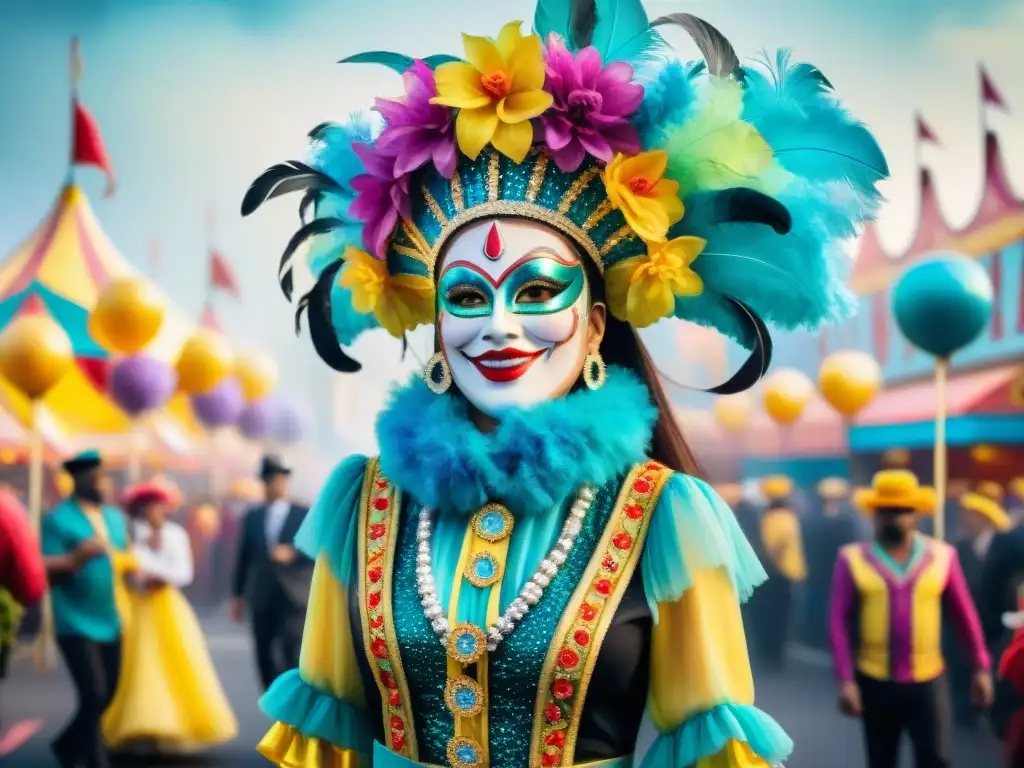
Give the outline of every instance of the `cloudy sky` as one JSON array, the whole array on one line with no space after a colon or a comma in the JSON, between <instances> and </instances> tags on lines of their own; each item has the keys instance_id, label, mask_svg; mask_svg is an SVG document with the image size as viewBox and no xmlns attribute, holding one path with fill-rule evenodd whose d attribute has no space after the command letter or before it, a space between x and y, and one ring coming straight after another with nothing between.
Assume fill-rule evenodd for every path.
<instances>
[{"instance_id":1,"label":"cloudy sky","mask_svg":"<svg viewBox=\"0 0 1024 768\"><path fill-rule=\"evenodd\" d=\"M268 344L283 362L285 388L310 397L325 378L307 342L292 338L289 309L275 286L276 259L295 222L292 203L286 201L244 222L237 217L238 204L249 181L270 163L303 154L305 131L322 120L339 119L398 88L397 76L373 67L343 67L333 62L357 51L382 48L418 55L460 51L458 32L493 34L507 19L532 19L533 3L527 0L484 3L467 0L376 0L370 4L339 0L4 0L0 15L0 255L10 252L46 211L66 171L68 136L68 38L81 36L85 68L80 94L101 124L121 185L113 200L101 200L102 178L87 169L79 175L105 228L128 257L145 268L149 242L156 237L165 252L158 278L170 295L190 313L198 313L206 277L204 211L211 203L218 210L216 240L239 274L243 301L222 300L219 307L228 329L239 342ZM876 131L893 168L881 227L884 244L894 251L910 241L917 204L913 120L919 110L943 143L923 152L938 178L941 203L951 224L969 220L980 193L981 151L977 67L982 60L1015 114L992 114L986 119L1003 137L1015 186L1024 192L1024 4L1015 0L648 0L650 15L683 10L703 16L728 35L742 56L786 45L824 71L850 107ZM363 349L372 369L359 388L380 388L394 373L392 347L378 339ZM695 54L681 34L671 38L689 58Z\"/></svg>"}]
</instances>

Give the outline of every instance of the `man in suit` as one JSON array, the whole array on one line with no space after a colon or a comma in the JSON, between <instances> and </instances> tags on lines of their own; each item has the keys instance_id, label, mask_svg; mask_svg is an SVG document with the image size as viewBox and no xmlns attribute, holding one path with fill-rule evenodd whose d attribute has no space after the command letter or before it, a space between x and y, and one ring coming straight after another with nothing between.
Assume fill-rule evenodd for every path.
<instances>
[{"instance_id":1,"label":"man in suit","mask_svg":"<svg viewBox=\"0 0 1024 768\"><path fill-rule=\"evenodd\" d=\"M288 485L291 469L275 456L265 456L259 473L265 489L265 503L250 510L242 521L232 588L231 612L235 621L243 621L248 613L253 634L258 671L265 690L282 673L298 665L304 617L313 570L313 561L298 551L294 545L295 537L308 512L308 508L291 503L288 498Z\"/></svg>"}]
</instances>

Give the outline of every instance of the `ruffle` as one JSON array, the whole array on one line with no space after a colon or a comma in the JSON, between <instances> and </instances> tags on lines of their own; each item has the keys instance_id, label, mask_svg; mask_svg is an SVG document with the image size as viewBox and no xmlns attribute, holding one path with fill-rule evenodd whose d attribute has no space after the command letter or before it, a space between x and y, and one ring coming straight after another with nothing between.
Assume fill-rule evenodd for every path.
<instances>
[{"instance_id":1,"label":"ruffle","mask_svg":"<svg viewBox=\"0 0 1024 768\"><path fill-rule=\"evenodd\" d=\"M365 456L353 455L342 461L333 471L322 489L295 538L296 547L309 557L315 559L323 552L329 560L333 575L344 588L352 583L355 576L357 557L357 542L359 507L364 477L368 461Z\"/></svg>"},{"instance_id":2,"label":"ruffle","mask_svg":"<svg viewBox=\"0 0 1024 768\"><path fill-rule=\"evenodd\" d=\"M670 478L663 491L653 516L641 565L644 584L652 614L657 621L657 604L677 602L693 583L692 574L697 571L721 567L726 568L740 601L748 599L756 587L767 579L767 575L739 526L732 511L711 487L700 479L677 473Z\"/></svg>"},{"instance_id":3,"label":"ruffle","mask_svg":"<svg viewBox=\"0 0 1024 768\"><path fill-rule=\"evenodd\" d=\"M673 731L659 735L645 756L640 768L686 768L697 765L712 765L716 768L752 768L757 766L781 764L792 752L793 742L777 722L757 707L724 703L708 711L691 717ZM725 750L725 762L701 762L720 754ZM750 751L758 759L754 762L750 762ZM748 750L741 748L744 743Z\"/></svg>"},{"instance_id":4,"label":"ruffle","mask_svg":"<svg viewBox=\"0 0 1024 768\"><path fill-rule=\"evenodd\" d=\"M296 728L280 723L276 723L258 744L257 751L280 768L358 768L360 761L358 754L351 750L339 748L318 738L306 738Z\"/></svg>"},{"instance_id":5,"label":"ruffle","mask_svg":"<svg viewBox=\"0 0 1024 768\"><path fill-rule=\"evenodd\" d=\"M328 694L304 681L298 670L291 670L279 676L260 700L259 704L264 713L273 720L297 730L305 740L320 739L342 749L351 750L360 754L369 755L372 748L371 730L365 714L349 703Z\"/></svg>"}]
</instances>

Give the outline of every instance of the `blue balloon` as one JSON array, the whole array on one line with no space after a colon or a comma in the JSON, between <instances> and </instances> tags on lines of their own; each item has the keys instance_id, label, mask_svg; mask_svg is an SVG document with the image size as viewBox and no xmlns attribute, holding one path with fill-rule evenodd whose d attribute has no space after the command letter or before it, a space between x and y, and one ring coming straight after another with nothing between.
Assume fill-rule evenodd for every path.
<instances>
[{"instance_id":1,"label":"blue balloon","mask_svg":"<svg viewBox=\"0 0 1024 768\"><path fill-rule=\"evenodd\" d=\"M991 318L994 298L993 285L987 272L975 259L956 254L941 254L912 266L901 276L894 290L892 300L895 319L905 337L915 346L940 359L947 358L972 342L985 330Z\"/></svg>"}]
</instances>

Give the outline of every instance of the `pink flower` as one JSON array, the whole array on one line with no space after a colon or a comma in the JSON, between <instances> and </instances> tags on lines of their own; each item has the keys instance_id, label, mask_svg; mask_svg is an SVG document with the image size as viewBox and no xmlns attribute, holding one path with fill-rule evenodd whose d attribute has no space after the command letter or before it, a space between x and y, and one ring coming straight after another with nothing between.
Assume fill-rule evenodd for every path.
<instances>
[{"instance_id":1,"label":"pink flower","mask_svg":"<svg viewBox=\"0 0 1024 768\"><path fill-rule=\"evenodd\" d=\"M446 107L429 103L437 94L433 70L421 60L417 60L403 75L406 94L403 99L397 100L379 98L375 100L374 110L381 114L387 124L376 143L378 148L395 156L395 173L403 176L419 168L431 159L439 172L447 178L453 176L456 166L454 111Z\"/></svg>"},{"instance_id":2,"label":"pink flower","mask_svg":"<svg viewBox=\"0 0 1024 768\"><path fill-rule=\"evenodd\" d=\"M574 56L556 34L549 37L546 52L546 89L554 98L554 105L541 116L545 143L551 151L557 165L563 172L572 172L578 169L588 154L606 163L611 161L617 152L630 156L640 151L638 132L627 119L639 108L644 96L643 86L632 81L634 73L632 66L624 62L615 62L603 68L600 55L594 46L583 48Z\"/></svg>"},{"instance_id":3,"label":"pink flower","mask_svg":"<svg viewBox=\"0 0 1024 768\"><path fill-rule=\"evenodd\" d=\"M409 191L409 176L396 174L397 157L368 144L354 143L352 147L364 164L366 173L355 176L350 183L357 194L349 209L349 213L365 223L363 230L364 245L377 259L386 260L388 244L400 217L411 218L411 205Z\"/></svg>"}]
</instances>

